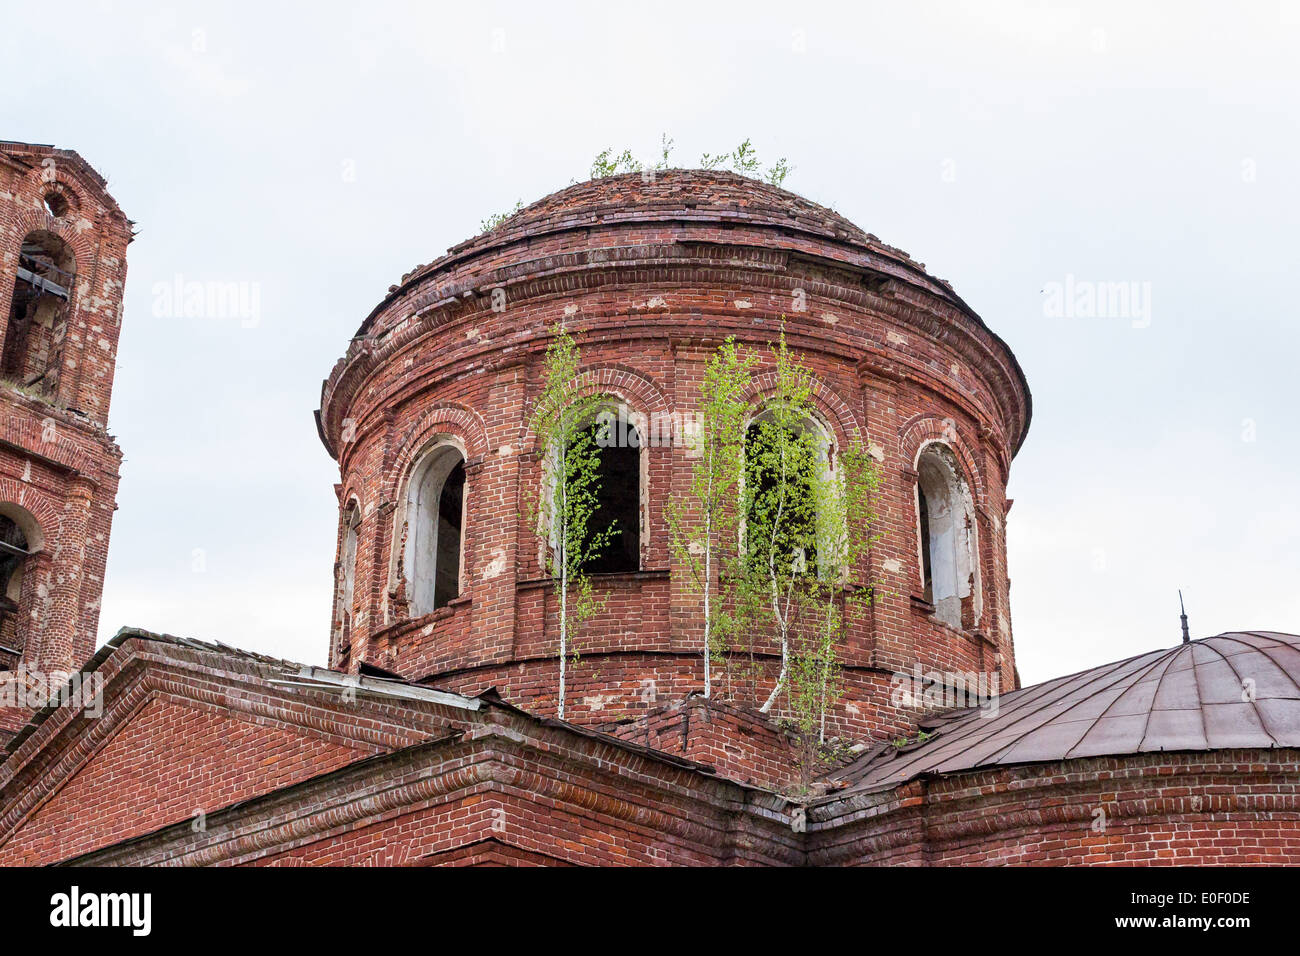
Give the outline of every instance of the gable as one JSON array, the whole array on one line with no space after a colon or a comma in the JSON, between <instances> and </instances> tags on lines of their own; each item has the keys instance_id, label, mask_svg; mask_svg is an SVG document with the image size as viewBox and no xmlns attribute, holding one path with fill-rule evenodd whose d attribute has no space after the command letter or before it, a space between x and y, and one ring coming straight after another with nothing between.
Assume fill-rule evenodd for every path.
<instances>
[{"instance_id":1,"label":"gable","mask_svg":"<svg viewBox=\"0 0 1300 956\"><path fill-rule=\"evenodd\" d=\"M56 861L131 838L186 819L198 821L198 816L335 769L374 753L377 748L349 745L302 732L290 726L246 718L235 711L221 710L158 693L121 725L115 734L0 846L0 865L37 865Z\"/></svg>"}]
</instances>

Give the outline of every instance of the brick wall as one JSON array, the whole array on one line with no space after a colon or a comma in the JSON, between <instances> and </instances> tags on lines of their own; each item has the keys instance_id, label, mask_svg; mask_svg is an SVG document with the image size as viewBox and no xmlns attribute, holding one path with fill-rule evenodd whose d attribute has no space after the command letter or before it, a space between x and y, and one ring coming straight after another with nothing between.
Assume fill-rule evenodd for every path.
<instances>
[{"instance_id":1,"label":"brick wall","mask_svg":"<svg viewBox=\"0 0 1300 956\"><path fill-rule=\"evenodd\" d=\"M904 785L896 790L828 803L810 813L810 862L821 864L1042 865L1231 865L1300 862L1300 755L1293 750L1139 754L962 773Z\"/></svg>"},{"instance_id":2,"label":"brick wall","mask_svg":"<svg viewBox=\"0 0 1300 956\"><path fill-rule=\"evenodd\" d=\"M215 709L158 696L148 702L121 733L117 735L27 821L16 836L0 846L0 865L38 865L58 860L206 813L346 764L365 756L365 751L294 733L283 728L238 719Z\"/></svg>"}]
</instances>

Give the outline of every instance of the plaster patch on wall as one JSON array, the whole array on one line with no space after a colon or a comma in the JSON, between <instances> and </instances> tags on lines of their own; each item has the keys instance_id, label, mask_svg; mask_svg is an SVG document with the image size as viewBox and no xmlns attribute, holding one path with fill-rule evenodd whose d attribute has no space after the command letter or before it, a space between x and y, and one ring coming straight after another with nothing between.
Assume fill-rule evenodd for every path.
<instances>
[{"instance_id":1,"label":"plaster patch on wall","mask_svg":"<svg viewBox=\"0 0 1300 956\"><path fill-rule=\"evenodd\" d=\"M752 303L747 300L740 300L738 299L733 302L734 307L738 309L747 309L752 308Z\"/></svg>"},{"instance_id":2,"label":"plaster patch on wall","mask_svg":"<svg viewBox=\"0 0 1300 956\"><path fill-rule=\"evenodd\" d=\"M498 548L492 552L492 560L487 564L482 573L482 580L489 580L503 574L506 568L506 556L503 549Z\"/></svg>"},{"instance_id":3,"label":"plaster patch on wall","mask_svg":"<svg viewBox=\"0 0 1300 956\"><path fill-rule=\"evenodd\" d=\"M907 345L908 341L906 337L894 331L888 331L886 335L887 342L898 345Z\"/></svg>"},{"instance_id":4,"label":"plaster patch on wall","mask_svg":"<svg viewBox=\"0 0 1300 956\"><path fill-rule=\"evenodd\" d=\"M901 563L897 558L892 558L885 561L883 565L884 570L889 573L899 573L902 569Z\"/></svg>"}]
</instances>

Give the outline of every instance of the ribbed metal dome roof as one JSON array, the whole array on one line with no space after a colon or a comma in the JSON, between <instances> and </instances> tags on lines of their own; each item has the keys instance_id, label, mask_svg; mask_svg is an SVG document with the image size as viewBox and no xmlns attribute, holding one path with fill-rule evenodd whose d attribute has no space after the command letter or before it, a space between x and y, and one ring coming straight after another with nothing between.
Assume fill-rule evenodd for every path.
<instances>
[{"instance_id":1,"label":"ribbed metal dome roof","mask_svg":"<svg viewBox=\"0 0 1300 956\"><path fill-rule=\"evenodd\" d=\"M1256 631L1227 633L1120 661L1001 695L996 709L965 708L921 723L934 734L922 744L899 748L885 744L860 758L835 777L859 790L893 786L915 777L993 766L1161 751L1201 751L1236 748L1300 747L1300 635Z\"/></svg>"}]
</instances>

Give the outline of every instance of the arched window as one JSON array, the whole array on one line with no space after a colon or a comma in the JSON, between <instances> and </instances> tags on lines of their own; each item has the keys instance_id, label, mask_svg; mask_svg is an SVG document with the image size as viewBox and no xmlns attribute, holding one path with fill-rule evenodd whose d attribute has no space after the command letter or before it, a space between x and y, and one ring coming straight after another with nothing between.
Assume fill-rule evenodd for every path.
<instances>
[{"instance_id":1,"label":"arched window","mask_svg":"<svg viewBox=\"0 0 1300 956\"><path fill-rule=\"evenodd\" d=\"M592 530L613 528L612 536L602 551L590 561L586 570L594 574L636 572L640 567L641 483L641 433L625 414L602 412L590 430L599 458L596 508L589 526Z\"/></svg>"},{"instance_id":2,"label":"arched window","mask_svg":"<svg viewBox=\"0 0 1300 956\"><path fill-rule=\"evenodd\" d=\"M408 612L411 617L422 616L446 605L460 594L465 506L465 459L460 449L450 443L440 443L426 454L413 471L408 486L405 509L406 535L403 563Z\"/></svg>"},{"instance_id":3,"label":"arched window","mask_svg":"<svg viewBox=\"0 0 1300 956\"><path fill-rule=\"evenodd\" d=\"M0 513L0 667L12 666L13 661L4 661L6 657L15 659L21 654L23 639L19 631L20 620L19 607L22 595L23 573L30 554L28 538L17 522L7 515Z\"/></svg>"},{"instance_id":4,"label":"arched window","mask_svg":"<svg viewBox=\"0 0 1300 956\"><path fill-rule=\"evenodd\" d=\"M3 346L0 350L0 376L23 387L35 387L48 394L56 390L67 323L67 313L75 278L75 258L68 244L55 234L42 230L29 233L21 244L18 265Z\"/></svg>"},{"instance_id":5,"label":"arched window","mask_svg":"<svg viewBox=\"0 0 1300 956\"><path fill-rule=\"evenodd\" d=\"M935 606L935 618L954 627L973 627L980 614L977 527L972 497L951 450L937 443L925 446L917 460L918 485L917 492L918 536L924 600Z\"/></svg>"},{"instance_id":6,"label":"arched window","mask_svg":"<svg viewBox=\"0 0 1300 956\"><path fill-rule=\"evenodd\" d=\"M345 522L340 564L341 584L338 610L336 616L338 630L336 638L336 646L341 659L350 652L357 558L361 515L357 502L353 501L349 506L345 514Z\"/></svg>"},{"instance_id":7,"label":"arched window","mask_svg":"<svg viewBox=\"0 0 1300 956\"><path fill-rule=\"evenodd\" d=\"M817 481L834 470L833 444L828 432L818 423L809 419L794 425L780 424L769 411L757 416L746 430L744 479L746 507L743 531L746 550L753 555L758 548L789 558L797 572L817 571L817 544L823 532L817 509Z\"/></svg>"}]
</instances>

